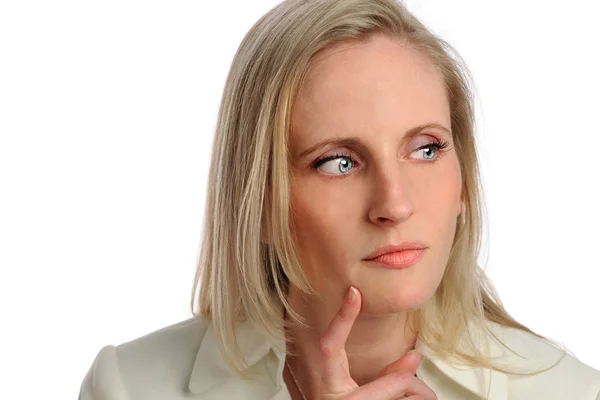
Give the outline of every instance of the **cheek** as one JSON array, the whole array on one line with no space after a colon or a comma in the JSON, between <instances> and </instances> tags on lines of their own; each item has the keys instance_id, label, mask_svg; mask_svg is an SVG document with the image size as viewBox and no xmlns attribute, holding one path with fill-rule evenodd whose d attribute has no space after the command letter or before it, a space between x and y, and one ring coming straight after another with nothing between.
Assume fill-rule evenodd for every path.
<instances>
[{"instance_id":1,"label":"cheek","mask_svg":"<svg viewBox=\"0 0 600 400\"><path fill-rule=\"evenodd\" d=\"M329 205L316 196L311 196L305 191L300 188L292 192L292 200L291 202L293 226L299 240L303 242L327 237L331 234L327 228L327 219L332 217L329 212Z\"/></svg>"},{"instance_id":2,"label":"cheek","mask_svg":"<svg viewBox=\"0 0 600 400\"><path fill-rule=\"evenodd\" d=\"M298 184L291 193L291 200L293 228L299 249L302 263L307 269L324 264L331 265L343 265L350 251L349 247L352 242L352 232L356 232L356 228L351 226L357 219L353 204L349 202L347 193L338 193L332 192L331 188L309 188Z\"/></svg>"},{"instance_id":3,"label":"cheek","mask_svg":"<svg viewBox=\"0 0 600 400\"><path fill-rule=\"evenodd\" d=\"M454 156L453 162L448 164L447 168L443 174L439 174L435 180L436 187L434 196L429 195L429 200L427 204L428 209L426 213L430 217L429 226L436 226L441 228L430 231L440 245L440 249L444 255L449 252L454 236L458 218L458 214L461 204L461 194L462 188L460 167L457 159Z\"/></svg>"},{"instance_id":4,"label":"cheek","mask_svg":"<svg viewBox=\"0 0 600 400\"><path fill-rule=\"evenodd\" d=\"M452 216L456 217L459 210L461 200L460 196L462 188L460 166L456 155L453 153L440 168L440 172L430 176L430 184L421 188L428 193L422 193L422 199L429 208L432 216L437 214L438 218L447 219Z\"/></svg>"},{"instance_id":5,"label":"cheek","mask_svg":"<svg viewBox=\"0 0 600 400\"><path fill-rule=\"evenodd\" d=\"M348 201L348 193L352 189L339 190L333 185L318 179L311 179L307 177L302 177L295 181L291 193L291 199L292 217L297 231L311 237L319 237L322 239L333 239L344 230L343 222L348 221L352 214L352 206Z\"/></svg>"}]
</instances>

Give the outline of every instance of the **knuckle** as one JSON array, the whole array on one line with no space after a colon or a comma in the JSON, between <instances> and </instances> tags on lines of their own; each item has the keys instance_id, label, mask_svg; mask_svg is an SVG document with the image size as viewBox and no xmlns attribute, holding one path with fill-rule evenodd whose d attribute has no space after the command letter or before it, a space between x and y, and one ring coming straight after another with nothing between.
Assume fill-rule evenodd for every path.
<instances>
[{"instance_id":1,"label":"knuckle","mask_svg":"<svg viewBox=\"0 0 600 400\"><path fill-rule=\"evenodd\" d=\"M338 316L337 317L342 319L343 320L347 319L350 315L350 311L345 305L341 307L338 312Z\"/></svg>"},{"instance_id":2,"label":"knuckle","mask_svg":"<svg viewBox=\"0 0 600 400\"><path fill-rule=\"evenodd\" d=\"M413 374L404 370L400 370L396 372L395 373L395 377L396 379L404 382L409 380L412 379L413 375Z\"/></svg>"}]
</instances>

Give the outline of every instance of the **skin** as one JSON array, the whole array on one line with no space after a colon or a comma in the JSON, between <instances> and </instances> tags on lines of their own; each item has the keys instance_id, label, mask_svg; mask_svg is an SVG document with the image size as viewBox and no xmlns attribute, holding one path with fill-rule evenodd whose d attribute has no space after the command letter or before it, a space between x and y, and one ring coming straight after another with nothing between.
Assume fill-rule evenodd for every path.
<instances>
[{"instance_id":1,"label":"skin","mask_svg":"<svg viewBox=\"0 0 600 400\"><path fill-rule=\"evenodd\" d=\"M433 296L443 277L461 209L461 172L451 133L438 128L427 128L411 137L406 136L409 130L422 124L436 123L450 130L450 108L441 76L426 56L402 42L383 35L375 35L366 44L348 40L328 48L317 55L292 110L290 145L293 176L291 191L293 229L304 270L319 293L317 297L309 298L292 285L288 298L294 309L306 317L312 329L293 328L288 334L294 337L298 357L286 359L308 398L335 398L335 393L344 393L377 380L404 364L413 379L424 384L413 375L419 361L405 355L415 344L416 336L410 311L420 308ZM420 241L428 247L417 264L405 269L390 269L363 260L377 248L406 241ZM344 309L344 299L350 286L358 288L356 316ZM360 143L326 145L302 156L303 152L324 140L354 138ZM320 158L342 153L342 157L328 161L316 169L311 167ZM423 145L447 141L447 148L440 150L430 147L418 150ZM286 371L283 377L290 388L295 385ZM327 342L338 350L327 352ZM395 398L380 394L368 398ZM300 398L294 388L289 390L294 397ZM336 320L346 321L334 326Z\"/></svg>"}]
</instances>

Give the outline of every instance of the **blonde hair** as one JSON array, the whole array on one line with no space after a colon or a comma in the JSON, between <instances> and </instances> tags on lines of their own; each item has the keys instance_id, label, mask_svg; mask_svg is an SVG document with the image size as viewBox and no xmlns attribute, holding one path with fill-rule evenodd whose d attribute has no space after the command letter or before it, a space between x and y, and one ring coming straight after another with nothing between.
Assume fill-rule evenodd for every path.
<instances>
[{"instance_id":1,"label":"blonde hair","mask_svg":"<svg viewBox=\"0 0 600 400\"><path fill-rule=\"evenodd\" d=\"M212 320L220 348L228 364L242 376L246 365L238 346L235 329L237 323L248 318L273 340L282 335L282 307L295 322L303 319L289 307L286 297L290 282L308 294L315 293L302 269L291 231L289 185L291 172L288 160L288 137L292 104L315 55L332 44L350 40L366 41L374 34L385 34L403 41L427 55L443 77L450 105L451 129L461 168L464 208L458 220L451 252L443 279L434 296L416 313L419 338L442 358L454 363L511 372L493 364L472 339L468 338L470 352L457 351L459 340L465 333L469 321L490 332L486 320L521 330L551 342L518 322L508 314L491 283L477 263L481 242L484 203L475 141L472 78L462 59L452 46L432 33L397 0L286 0L259 19L243 39L233 60L221 102L212 150L202 242L191 302L193 316L202 315Z\"/></svg>"}]
</instances>

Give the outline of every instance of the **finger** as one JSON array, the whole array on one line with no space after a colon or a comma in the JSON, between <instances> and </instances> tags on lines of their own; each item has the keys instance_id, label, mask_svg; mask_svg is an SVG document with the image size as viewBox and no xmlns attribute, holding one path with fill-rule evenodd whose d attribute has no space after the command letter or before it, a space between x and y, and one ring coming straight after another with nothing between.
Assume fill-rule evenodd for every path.
<instances>
[{"instance_id":1,"label":"finger","mask_svg":"<svg viewBox=\"0 0 600 400\"><path fill-rule=\"evenodd\" d=\"M355 287L350 287L343 303L338 312L334 317L320 340L319 347L320 353L323 359L323 369L321 375L323 387L326 393L340 393L351 389L357 387L357 385L350 376L347 356L345 349L345 344L354 322L360 311L362 298L359 291Z\"/></svg>"},{"instance_id":2,"label":"finger","mask_svg":"<svg viewBox=\"0 0 600 400\"><path fill-rule=\"evenodd\" d=\"M410 372L414 375L420 363L421 359L421 354L415 350L411 350L402 357L396 360L381 370L378 376L383 376L396 371L403 370Z\"/></svg>"},{"instance_id":3,"label":"finger","mask_svg":"<svg viewBox=\"0 0 600 400\"><path fill-rule=\"evenodd\" d=\"M430 400L438 400L436 394L421 380L408 372L402 370L384 376L353 391L347 400L369 399L378 400L397 399L403 396L416 396L417 399Z\"/></svg>"}]
</instances>

